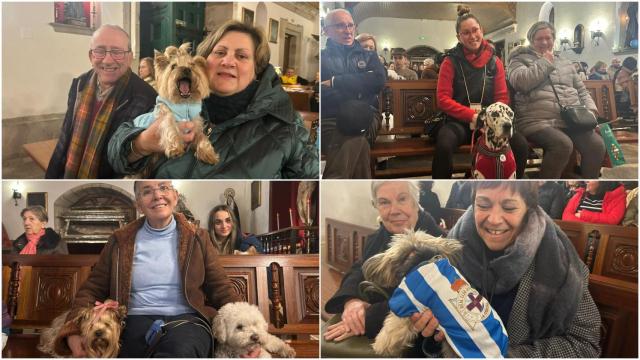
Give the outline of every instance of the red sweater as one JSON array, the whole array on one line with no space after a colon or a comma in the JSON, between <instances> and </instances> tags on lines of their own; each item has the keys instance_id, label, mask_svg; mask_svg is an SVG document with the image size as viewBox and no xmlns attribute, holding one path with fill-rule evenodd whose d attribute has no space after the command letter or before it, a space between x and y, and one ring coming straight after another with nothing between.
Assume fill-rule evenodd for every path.
<instances>
[{"instance_id":1,"label":"red sweater","mask_svg":"<svg viewBox=\"0 0 640 360\"><path fill-rule=\"evenodd\" d=\"M561 220L572 221L616 225L620 224L625 214L626 200L626 193L623 185L621 185L613 190L605 193L602 206L602 212L596 212L585 210L581 210L580 218L575 216L576 211L585 192L584 188L579 188L567 204Z\"/></svg>"},{"instance_id":2,"label":"red sweater","mask_svg":"<svg viewBox=\"0 0 640 360\"><path fill-rule=\"evenodd\" d=\"M455 70L453 65L448 57L442 62L438 78L437 91L437 96L438 108L454 118L470 123L475 113L472 109L459 103L452 99L453 93L453 83L455 74ZM494 88L493 101L496 102L500 101L508 105L510 101L505 77L504 66L500 59L496 57L496 75L494 79ZM464 49L465 57L474 68L480 68L487 64L491 58L492 51L485 39L482 46L483 51L479 54L475 54Z\"/></svg>"}]
</instances>

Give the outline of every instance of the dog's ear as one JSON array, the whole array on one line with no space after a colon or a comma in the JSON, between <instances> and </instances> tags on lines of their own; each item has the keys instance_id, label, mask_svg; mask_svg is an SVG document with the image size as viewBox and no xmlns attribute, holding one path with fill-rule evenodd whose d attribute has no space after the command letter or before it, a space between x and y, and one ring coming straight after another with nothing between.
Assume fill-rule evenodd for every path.
<instances>
[{"instance_id":1,"label":"dog's ear","mask_svg":"<svg viewBox=\"0 0 640 360\"><path fill-rule=\"evenodd\" d=\"M169 58L177 56L179 54L179 50L177 47L173 46L168 46L165 50L165 56L167 56Z\"/></svg>"},{"instance_id":2,"label":"dog's ear","mask_svg":"<svg viewBox=\"0 0 640 360\"><path fill-rule=\"evenodd\" d=\"M182 54L186 55L190 55L191 51L191 42L186 42L188 43L183 43L179 48L179 53Z\"/></svg>"},{"instance_id":3,"label":"dog's ear","mask_svg":"<svg viewBox=\"0 0 640 360\"><path fill-rule=\"evenodd\" d=\"M218 341L223 343L227 341L226 327L223 318L224 317L219 314L213 319L213 325L212 327L213 335Z\"/></svg>"},{"instance_id":4,"label":"dog's ear","mask_svg":"<svg viewBox=\"0 0 640 360\"><path fill-rule=\"evenodd\" d=\"M478 113L476 125L476 129L482 128L485 124L485 118L487 110L486 109L488 108L482 108L482 110Z\"/></svg>"},{"instance_id":5,"label":"dog's ear","mask_svg":"<svg viewBox=\"0 0 640 360\"><path fill-rule=\"evenodd\" d=\"M207 62L205 58L201 56L198 55L193 58L193 61L195 65L200 67L206 71L207 67Z\"/></svg>"},{"instance_id":6,"label":"dog's ear","mask_svg":"<svg viewBox=\"0 0 640 360\"><path fill-rule=\"evenodd\" d=\"M124 305L120 305L118 308L117 315L118 313L118 320L122 320L126 317L127 313L127 307Z\"/></svg>"},{"instance_id":7,"label":"dog's ear","mask_svg":"<svg viewBox=\"0 0 640 360\"><path fill-rule=\"evenodd\" d=\"M162 53L156 50L154 50L154 66L157 74L161 73L165 68L169 65L170 61L169 57Z\"/></svg>"}]
</instances>

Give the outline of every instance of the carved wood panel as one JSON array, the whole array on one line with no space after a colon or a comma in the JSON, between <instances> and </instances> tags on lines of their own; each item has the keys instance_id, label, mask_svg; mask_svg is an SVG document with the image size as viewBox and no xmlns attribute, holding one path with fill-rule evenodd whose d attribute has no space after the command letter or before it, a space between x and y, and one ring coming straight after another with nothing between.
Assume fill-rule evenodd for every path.
<instances>
[{"instance_id":1,"label":"carved wood panel","mask_svg":"<svg viewBox=\"0 0 640 360\"><path fill-rule=\"evenodd\" d=\"M255 268L226 268L225 270L229 279L231 280L233 288L243 300L256 305L258 304L256 285L256 279Z\"/></svg>"},{"instance_id":2,"label":"carved wood panel","mask_svg":"<svg viewBox=\"0 0 640 360\"><path fill-rule=\"evenodd\" d=\"M327 218L326 220L327 238L327 265L330 268L342 273L346 273L350 268L352 264L361 258L365 241L368 235L374 232L375 230Z\"/></svg>"},{"instance_id":3,"label":"carved wood panel","mask_svg":"<svg viewBox=\"0 0 640 360\"><path fill-rule=\"evenodd\" d=\"M638 252L637 239L632 239L615 236L610 236L607 247L602 274L610 277L633 282L637 282L638 276Z\"/></svg>"},{"instance_id":4,"label":"carved wood panel","mask_svg":"<svg viewBox=\"0 0 640 360\"><path fill-rule=\"evenodd\" d=\"M609 120L614 120L617 116L613 86L612 82L608 80L586 80L584 84L596 104L600 114L600 116Z\"/></svg>"},{"instance_id":5,"label":"carved wood panel","mask_svg":"<svg viewBox=\"0 0 640 360\"><path fill-rule=\"evenodd\" d=\"M295 291L294 304L286 304L295 309L296 315L294 318L289 318L287 322L292 323L309 322L312 320L317 321L319 318L319 273L317 268L297 268L293 269L295 281L294 291Z\"/></svg>"}]
</instances>

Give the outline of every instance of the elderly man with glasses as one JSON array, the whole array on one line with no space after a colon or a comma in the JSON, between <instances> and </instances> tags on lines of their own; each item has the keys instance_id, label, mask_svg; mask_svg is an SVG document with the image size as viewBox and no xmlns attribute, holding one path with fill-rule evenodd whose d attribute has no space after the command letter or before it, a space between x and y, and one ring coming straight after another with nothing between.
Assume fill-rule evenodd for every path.
<instances>
[{"instance_id":1,"label":"elderly man with glasses","mask_svg":"<svg viewBox=\"0 0 640 360\"><path fill-rule=\"evenodd\" d=\"M157 96L155 90L131 71L132 55L129 35L117 25L103 25L93 33L88 54L93 69L73 80L69 91L68 104L59 139L46 172L46 178L110 178L119 177L108 163L106 147L111 137L120 124L152 110Z\"/></svg>"},{"instance_id":2,"label":"elderly man with glasses","mask_svg":"<svg viewBox=\"0 0 640 360\"><path fill-rule=\"evenodd\" d=\"M370 143L374 141L380 122L380 113L378 109L378 95L384 86L386 72L375 52L364 50L355 39L356 27L349 12L343 9L336 9L326 15L324 31L327 36L326 48L321 52L321 116L322 152L327 155L326 167L323 174L323 178L371 178L369 163Z\"/></svg>"},{"instance_id":3,"label":"elderly man with glasses","mask_svg":"<svg viewBox=\"0 0 640 360\"><path fill-rule=\"evenodd\" d=\"M179 193L168 180L156 181L135 181L134 188L137 208L144 216L115 231L102 252L89 277L77 292L67 322L60 331L55 341L57 354L70 354L75 357L87 357L77 323L72 320L81 307L111 299L127 307L126 323L120 338L121 346L119 357L131 358L150 357L192 358L211 357L213 349L211 322L220 307L230 302L241 301L219 262L218 253L206 230L194 227L182 214L175 212ZM154 327L157 331L155 335L151 334Z\"/></svg>"}]
</instances>

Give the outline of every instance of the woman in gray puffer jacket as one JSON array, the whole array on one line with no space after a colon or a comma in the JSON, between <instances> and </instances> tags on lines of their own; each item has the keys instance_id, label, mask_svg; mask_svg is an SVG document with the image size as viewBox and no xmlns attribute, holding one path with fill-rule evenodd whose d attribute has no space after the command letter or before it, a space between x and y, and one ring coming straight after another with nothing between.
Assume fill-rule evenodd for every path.
<instances>
[{"instance_id":1,"label":"woman in gray puffer jacket","mask_svg":"<svg viewBox=\"0 0 640 360\"><path fill-rule=\"evenodd\" d=\"M529 140L542 147L544 151L540 174L540 178L546 179L559 178L568 162L574 147L581 155L581 178L589 179L598 178L602 160L605 154L604 142L596 131L577 133L570 132L560 114L560 108L549 80L549 76L563 105L572 105L583 104L597 116L597 108L588 91L576 72L571 62L554 55L555 30L552 24L540 20L532 26L528 32L527 37L531 45L516 48L509 58L508 81L516 91L513 103L516 111L515 124L516 130L521 133Z\"/></svg>"}]
</instances>

